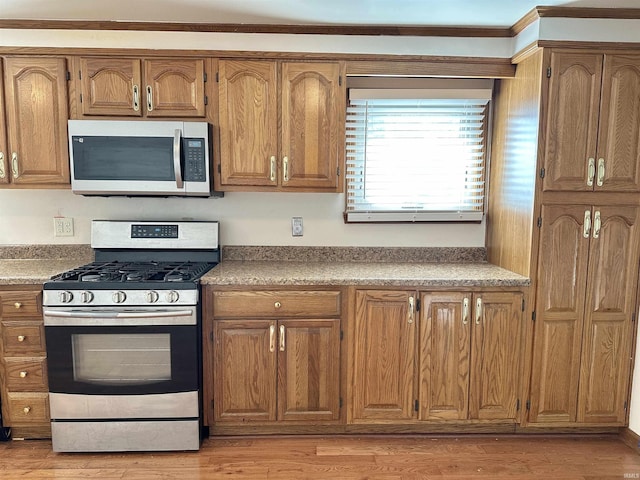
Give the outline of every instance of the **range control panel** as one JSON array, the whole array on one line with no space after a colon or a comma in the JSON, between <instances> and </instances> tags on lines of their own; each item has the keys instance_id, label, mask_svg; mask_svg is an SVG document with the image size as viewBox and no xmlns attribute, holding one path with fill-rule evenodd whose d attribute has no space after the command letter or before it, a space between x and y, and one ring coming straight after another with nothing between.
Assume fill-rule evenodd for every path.
<instances>
[{"instance_id":1,"label":"range control panel","mask_svg":"<svg viewBox=\"0 0 640 480\"><path fill-rule=\"evenodd\" d=\"M135 224L131 224L131 238L178 238L178 225L171 225Z\"/></svg>"}]
</instances>

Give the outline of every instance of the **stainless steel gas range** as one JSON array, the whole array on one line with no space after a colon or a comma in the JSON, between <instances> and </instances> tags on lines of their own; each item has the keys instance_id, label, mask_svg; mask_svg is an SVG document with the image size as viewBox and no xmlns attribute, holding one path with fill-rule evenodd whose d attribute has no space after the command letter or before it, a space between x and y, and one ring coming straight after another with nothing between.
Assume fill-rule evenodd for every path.
<instances>
[{"instance_id":1,"label":"stainless steel gas range","mask_svg":"<svg viewBox=\"0 0 640 480\"><path fill-rule=\"evenodd\" d=\"M91 245L95 252L95 262L55 276L44 284L43 304L48 368L53 450L58 452L199 450L202 429L201 386L202 382L200 278L220 261L218 222L93 221Z\"/></svg>"}]
</instances>

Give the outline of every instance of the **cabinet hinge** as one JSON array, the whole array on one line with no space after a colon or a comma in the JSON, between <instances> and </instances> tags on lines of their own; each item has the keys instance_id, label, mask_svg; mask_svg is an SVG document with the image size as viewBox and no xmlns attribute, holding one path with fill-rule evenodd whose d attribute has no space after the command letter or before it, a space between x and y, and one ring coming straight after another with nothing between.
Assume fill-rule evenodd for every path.
<instances>
[{"instance_id":1,"label":"cabinet hinge","mask_svg":"<svg viewBox=\"0 0 640 480\"><path fill-rule=\"evenodd\" d=\"M636 319L636 314L634 313L632 313L632 319L631 317L632 323L635 323Z\"/></svg>"},{"instance_id":2,"label":"cabinet hinge","mask_svg":"<svg viewBox=\"0 0 640 480\"><path fill-rule=\"evenodd\" d=\"M416 312L419 312L421 307L420 301L419 297L416 301Z\"/></svg>"},{"instance_id":3,"label":"cabinet hinge","mask_svg":"<svg viewBox=\"0 0 640 480\"><path fill-rule=\"evenodd\" d=\"M526 404L526 408L528 412L530 409L530 400L527 400Z\"/></svg>"},{"instance_id":4,"label":"cabinet hinge","mask_svg":"<svg viewBox=\"0 0 640 480\"><path fill-rule=\"evenodd\" d=\"M84 102L83 101L83 97L82 94L80 94L79 99L80 99L80 103Z\"/></svg>"},{"instance_id":5,"label":"cabinet hinge","mask_svg":"<svg viewBox=\"0 0 640 480\"><path fill-rule=\"evenodd\" d=\"M204 104L207 105L208 105L208 96L205 95L204 100Z\"/></svg>"},{"instance_id":6,"label":"cabinet hinge","mask_svg":"<svg viewBox=\"0 0 640 480\"><path fill-rule=\"evenodd\" d=\"M342 86L342 76L339 76L339 86Z\"/></svg>"},{"instance_id":7,"label":"cabinet hinge","mask_svg":"<svg viewBox=\"0 0 640 480\"><path fill-rule=\"evenodd\" d=\"M624 404L624 409L626 412L627 408L627 401L625 401Z\"/></svg>"},{"instance_id":8,"label":"cabinet hinge","mask_svg":"<svg viewBox=\"0 0 640 480\"><path fill-rule=\"evenodd\" d=\"M214 401L212 398L211 403L211 408L213 411L214 407Z\"/></svg>"},{"instance_id":9,"label":"cabinet hinge","mask_svg":"<svg viewBox=\"0 0 640 480\"><path fill-rule=\"evenodd\" d=\"M68 71L66 73L66 80L69 81L71 80L71 73L72 72Z\"/></svg>"},{"instance_id":10,"label":"cabinet hinge","mask_svg":"<svg viewBox=\"0 0 640 480\"><path fill-rule=\"evenodd\" d=\"M545 178L546 171L545 168L541 168L540 171L539 176L540 174L540 178Z\"/></svg>"},{"instance_id":11,"label":"cabinet hinge","mask_svg":"<svg viewBox=\"0 0 640 480\"><path fill-rule=\"evenodd\" d=\"M221 164L218 164L217 166L217 170L220 175L221 173Z\"/></svg>"},{"instance_id":12,"label":"cabinet hinge","mask_svg":"<svg viewBox=\"0 0 640 480\"><path fill-rule=\"evenodd\" d=\"M532 314L532 321L534 321L535 323L536 319L536 311L533 311Z\"/></svg>"},{"instance_id":13,"label":"cabinet hinge","mask_svg":"<svg viewBox=\"0 0 640 480\"><path fill-rule=\"evenodd\" d=\"M206 84L208 77L208 76L206 72L205 71L203 78L203 79Z\"/></svg>"},{"instance_id":14,"label":"cabinet hinge","mask_svg":"<svg viewBox=\"0 0 640 480\"><path fill-rule=\"evenodd\" d=\"M339 408L342 408L343 406L343 400L341 396L339 399Z\"/></svg>"},{"instance_id":15,"label":"cabinet hinge","mask_svg":"<svg viewBox=\"0 0 640 480\"><path fill-rule=\"evenodd\" d=\"M340 334L340 340L342 341L344 337L344 333L341 329Z\"/></svg>"},{"instance_id":16,"label":"cabinet hinge","mask_svg":"<svg viewBox=\"0 0 640 480\"><path fill-rule=\"evenodd\" d=\"M340 167L338 166L337 168L336 175L339 176L340 176Z\"/></svg>"},{"instance_id":17,"label":"cabinet hinge","mask_svg":"<svg viewBox=\"0 0 640 480\"><path fill-rule=\"evenodd\" d=\"M523 313L525 310L525 301L523 297L522 301L521 306Z\"/></svg>"},{"instance_id":18,"label":"cabinet hinge","mask_svg":"<svg viewBox=\"0 0 640 480\"><path fill-rule=\"evenodd\" d=\"M539 217L538 216L537 223L538 228L540 228L542 225L542 219L543 218Z\"/></svg>"},{"instance_id":19,"label":"cabinet hinge","mask_svg":"<svg viewBox=\"0 0 640 480\"><path fill-rule=\"evenodd\" d=\"M552 71L551 67L548 67L547 70L547 78L550 78L551 77L551 73Z\"/></svg>"},{"instance_id":20,"label":"cabinet hinge","mask_svg":"<svg viewBox=\"0 0 640 480\"><path fill-rule=\"evenodd\" d=\"M78 72L79 78L81 81L82 77L82 71L80 70Z\"/></svg>"},{"instance_id":21,"label":"cabinet hinge","mask_svg":"<svg viewBox=\"0 0 640 480\"><path fill-rule=\"evenodd\" d=\"M216 72L216 82L219 83L219 72Z\"/></svg>"},{"instance_id":22,"label":"cabinet hinge","mask_svg":"<svg viewBox=\"0 0 640 480\"><path fill-rule=\"evenodd\" d=\"M414 409L417 413L419 410L419 400L416 399L414 402Z\"/></svg>"},{"instance_id":23,"label":"cabinet hinge","mask_svg":"<svg viewBox=\"0 0 640 480\"><path fill-rule=\"evenodd\" d=\"M520 409L520 399L517 399L516 404L516 411L519 411Z\"/></svg>"}]
</instances>

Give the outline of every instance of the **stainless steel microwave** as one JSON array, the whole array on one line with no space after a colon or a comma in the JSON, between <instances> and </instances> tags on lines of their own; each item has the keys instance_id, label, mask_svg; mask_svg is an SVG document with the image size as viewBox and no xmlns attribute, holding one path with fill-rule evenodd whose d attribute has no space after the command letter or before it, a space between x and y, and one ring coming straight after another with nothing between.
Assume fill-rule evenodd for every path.
<instances>
[{"instance_id":1,"label":"stainless steel microwave","mask_svg":"<svg viewBox=\"0 0 640 480\"><path fill-rule=\"evenodd\" d=\"M209 124L204 122L158 121L68 120L68 126L72 192L84 195L167 196L212 196L210 157Z\"/></svg>"}]
</instances>

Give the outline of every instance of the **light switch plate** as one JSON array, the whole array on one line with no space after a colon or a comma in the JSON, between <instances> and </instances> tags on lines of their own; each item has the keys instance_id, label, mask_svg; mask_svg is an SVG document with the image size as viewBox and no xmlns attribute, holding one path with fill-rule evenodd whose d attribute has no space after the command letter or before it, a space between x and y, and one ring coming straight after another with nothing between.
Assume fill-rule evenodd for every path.
<instances>
[{"instance_id":1,"label":"light switch plate","mask_svg":"<svg viewBox=\"0 0 640 480\"><path fill-rule=\"evenodd\" d=\"M301 217L292 217L292 236L303 236L303 218Z\"/></svg>"}]
</instances>

